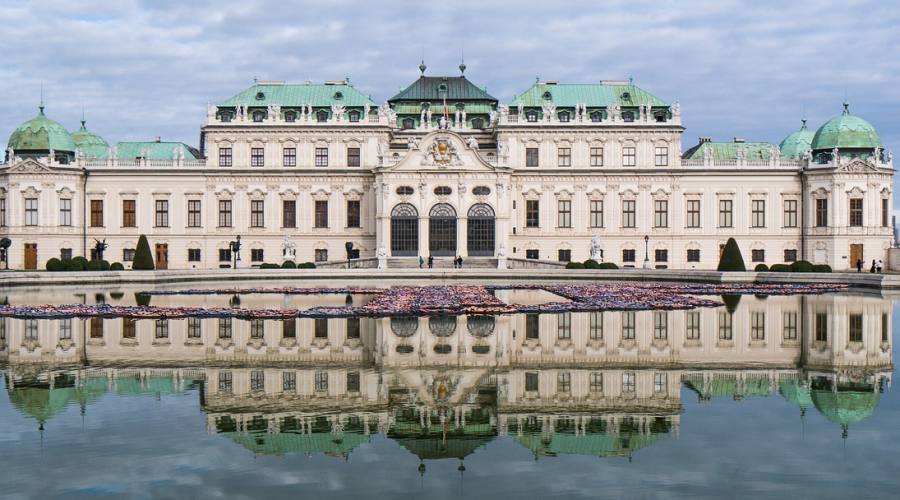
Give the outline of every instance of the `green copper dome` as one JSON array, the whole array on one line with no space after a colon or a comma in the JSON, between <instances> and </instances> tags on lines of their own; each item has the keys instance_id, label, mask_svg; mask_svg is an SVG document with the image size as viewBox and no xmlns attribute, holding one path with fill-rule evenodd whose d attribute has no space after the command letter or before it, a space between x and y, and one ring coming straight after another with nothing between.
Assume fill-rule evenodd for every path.
<instances>
[{"instance_id":1,"label":"green copper dome","mask_svg":"<svg viewBox=\"0 0 900 500\"><path fill-rule=\"evenodd\" d=\"M69 132L60 124L46 117L42 105L39 115L19 126L11 135L8 142L8 148L12 148L16 152L43 152L51 150L74 153L76 147Z\"/></svg>"},{"instance_id":2,"label":"green copper dome","mask_svg":"<svg viewBox=\"0 0 900 500\"><path fill-rule=\"evenodd\" d=\"M811 148L815 151L828 151L834 148L845 149L868 149L881 148L882 144L879 135L873 126L865 120L850 113L847 105L845 102L843 114L831 119L818 129L812 141Z\"/></svg>"},{"instance_id":3,"label":"green copper dome","mask_svg":"<svg viewBox=\"0 0 900 500\"><path fill-rule=\"evenodd\" d=\"M71 134L72 139L77 149L83 153L86 158L93 159L103 159L107 157L109 144L103 138L87 130L85 125L85 121L81 120L81 128L77 131Z\"/></svg>"},{"instance_id":4,"label":"green copper dome","mask_svg":"<svg viewBox=\"0 0 900 500\"><path fill-rule=\"evenodd\" d=\"M800 158L811 146L814 136L814 132L808 129L804 118L801 128L788 136L779 144L779 147L782 157L789 158Z\"/></svg>"},{"instance_id":5,"label":"green copper dome","mask_svg":"<svg viewBox=\"0 0 900 500\"><path fill-rule=\"evenodd\" d=\"M844 427L854 424L870 416L880 401L880 392L870 390L852 391L812 390L811 399L815 406L827 419Z\"/></svg>"}]
</instances>

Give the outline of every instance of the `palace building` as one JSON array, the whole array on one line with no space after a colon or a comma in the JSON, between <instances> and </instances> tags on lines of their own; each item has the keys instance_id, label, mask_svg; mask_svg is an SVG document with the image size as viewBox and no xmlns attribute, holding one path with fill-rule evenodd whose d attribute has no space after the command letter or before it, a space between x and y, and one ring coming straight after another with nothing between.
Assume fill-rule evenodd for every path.
<instances>
[{"instance_id":1,"label":"palace building","mask_svg":"<svg viewBox=\"0 0 900 500\"><path fill-rule=\"evenodd\" d=\"M539 81L504 103L464 76L427 76L423 63L420 78L380 105L346 81L293 84L264 80L209 108L198 148L174 142L108 142L82 126L73 134L43 112L18 127L9 138L5 163L0 165L0 237L10 237L9 268L40 269L52 257L91 256L96 239L108 243L104 259L130 265L139 235L147 235L159 269L207 269L233 266L232 242L241 237L240 267L288 261L345 262L348 242L359 267L405 267L433 255L441 268L460 255L468 265L487 267L546 265L592 258L631 267L715 269L725 240L735 237L749 266L805 260L843 270L885 258L892 241L892 155L884 149L875 127L845 108L815 131L804 124L778 145L746 141L716 142L705 138L693 147L683 148L681 106L660 99L626 80L581 84Z\"/></svg>"}]
</instances>

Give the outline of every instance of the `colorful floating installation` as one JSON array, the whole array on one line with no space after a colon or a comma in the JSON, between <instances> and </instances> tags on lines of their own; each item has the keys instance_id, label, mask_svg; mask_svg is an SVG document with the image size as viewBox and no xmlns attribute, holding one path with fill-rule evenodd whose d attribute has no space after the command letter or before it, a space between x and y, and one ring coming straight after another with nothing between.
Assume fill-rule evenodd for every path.
<instances>
[{"instance_id":1,"label":"colorful floating installation","mask_svg":"<svg viewBox=\"0 0 900 500\"><path fill-rule=\"evenodd\" d=\"M228 317L240 319L271 319L345 317L376 317L454 315L499 315L519 313L548 313L620 310L671 310L721 306L722 302L702 297L716 295L767 295L818 294L845 290L847 285L734 284L625 283L483 286L478 285L404 286L380 289L358 288L264 288L147 292L142 294L170 295L179 294L202 295L233 295L263 293L303 295L365 293L376 295L374 299L362 306L325 306L306 309L246 309L238 307L173 307L142 305L79 304L27 306L0 306L0 317L29 318L51 318L128 317L140 319L173 319L190 317L213 318ZM498 299L494 291L513 290L544 290L567 300L533 305L507 304Z\"/></svg>"},{"instance_id":2,"label":"colorful floating installation","mask_svg":"<svg viewBox=\"0 0 900 500\"><path fill-rule=\"evenodd\" d=\"M303 295L348 294L377 294L384 293L389 288L341 287L317 287L311 288L289 287L255 287L251 288L228 288L206 289L162 290L157 290L141 292L146 295L239 295L262 294Z\"/></svg>"}]
</instances>

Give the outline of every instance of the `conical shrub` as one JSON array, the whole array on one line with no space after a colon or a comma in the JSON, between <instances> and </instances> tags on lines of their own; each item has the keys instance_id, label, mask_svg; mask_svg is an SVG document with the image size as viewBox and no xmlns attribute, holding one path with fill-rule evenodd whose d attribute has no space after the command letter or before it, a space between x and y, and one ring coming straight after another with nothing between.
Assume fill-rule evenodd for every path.
<instances>
[{"instance_id":1,"label":"conical shrub","mask_svg":"<svg viewBox=\"0 0 900 500\"><path fill-rule=\"evenodd\" d=\"M136 249L132 266L132 270L154 270L154 261L146 235L141 235L139 238Z\"/></svg>"},{"instance_id":2,"label":"conical shrub","mask_svg":"<svg viewBox=\"0 0 900 500\"><path fill-rule=\"evenodd\" d=\"M734 238L729 238L727 241L723 251L718 265L717 270L721 272L746 271L746 268L739 248Z\"/></svg>"}]
</instances>

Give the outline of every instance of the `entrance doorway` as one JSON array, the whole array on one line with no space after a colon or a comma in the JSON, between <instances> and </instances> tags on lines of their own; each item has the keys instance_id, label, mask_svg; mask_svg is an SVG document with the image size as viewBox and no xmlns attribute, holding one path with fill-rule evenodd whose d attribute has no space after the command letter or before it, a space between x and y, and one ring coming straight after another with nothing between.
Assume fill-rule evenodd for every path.
<instances>
[{"instance_id":1,"label":"entrance doorway","mask_svg":"<svg viewBox=\"0 0 900 500\"><path fill-rule=\"evenodd\" d=\"M430 255L437 256L456 256L457 242L457 222L455 209L450 204L438 204L431 208L429 215L429 247Z\"/></svg>"},{"instance_id":2,"label":"entrance doorway","mask_svg":"<svg viewBox=\"0 0 900 500\"><path fill-rule=\"evenodd\" d=\"M467 239L467 246L468 256L493 256L495 244L495 214L492 208L486 204L475 204L468 210Z\"/></svg>"},{"instance_id":3,"label":"entrance doorway","mask_svg":"<svg viewBox=\"0 0 900 500\"><path fill-rule=\"evenodd\" d=\"M168 268L168 244L156 244L156 257L155 268L158 270L164 270Z\"/></svg>"},{"instance_id":4,"label":"entrance doorway","mask_svg":"<svg viewBox=\"0 0 900 500\"><path fill-rule=\"evenodd\" d=\"M24 269L29 270L37 270L37 243L24 243Z\"/></svg>"},{"instance_id":5,"label":"entrance doorway","mask_svg":"<svg viewBox=\"0 0 900 500\"><path fill-rule=\"evenodd\" d=\"M413 205L406 203L401 203L394 207L391 214L391 232L390 236L391 252L391 256L415 256L419 254L418 245L418 213L416 209Z\"/></svg>"},{"instance_id":6,"label":"entrance doorway","mask_svg":"<svg viewBox=\"0 0 900 500\"><path fill-rule=\"evenodd\" d=\"M851 269L855 269L858 261L864 258L863 248L863 244L850 244L850 259L849 266ZM863 261L863 267L866 268L866 263Z\"/></svg>"}]
</instances>

